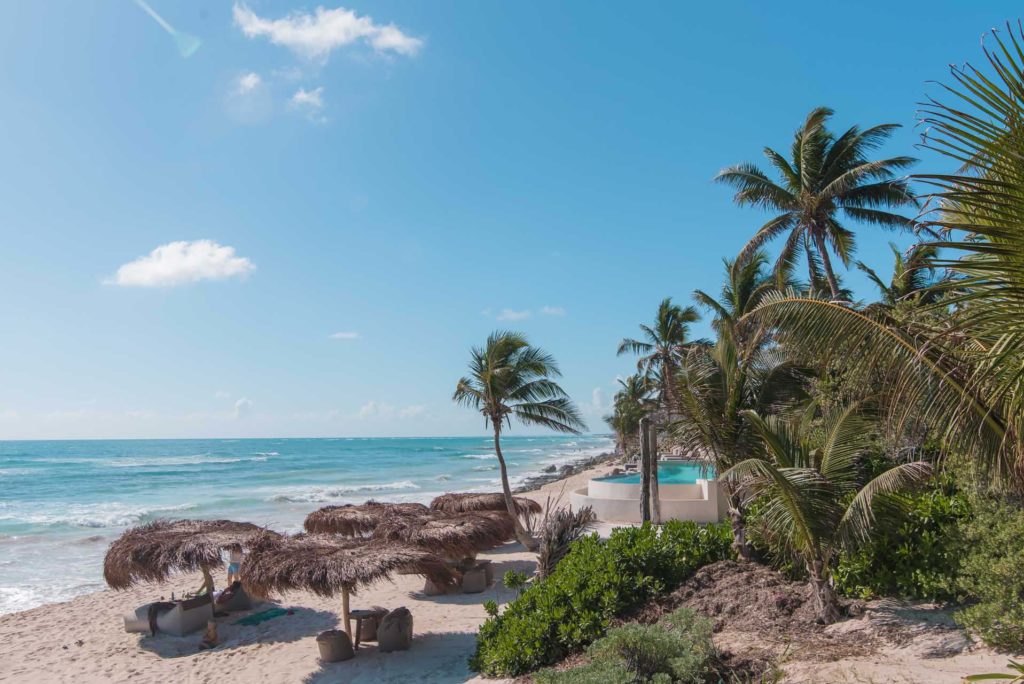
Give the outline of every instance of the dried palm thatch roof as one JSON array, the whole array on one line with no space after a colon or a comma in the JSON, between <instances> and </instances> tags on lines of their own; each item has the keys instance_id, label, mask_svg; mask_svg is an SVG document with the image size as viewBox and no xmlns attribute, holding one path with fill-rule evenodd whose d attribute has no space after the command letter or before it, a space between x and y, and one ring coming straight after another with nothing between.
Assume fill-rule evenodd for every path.
<instances>
[{"instance_id":1,"label":"dried palm thatch roof","mask_svg":"<svg viewBox=\"0 0 1024 684\"><path fill-rule=\"evenodd\" d=\"M127 530L108 549L104 563L104 577L108 585L115 589L126 589L141 581L165 581L172 572L201 570L206 574L209 569L222 566L221 551L235 544L246 546L258 535L273 536L277 535L256 525L225 520L156 520L156 521Z\"/></svg>"},{"instance_id":2,"label":"dried palm thatch roof","mask_svg":"<svg viewBox=\"0 0 1024 684\"><path fill-rule=\"evenodd\" d=\"M507 511L504 495L499 493L451 493L442 495L434 499L430 505L430 509L454 513L477 511ZM532 513L539 514L542 510L541 504L531 499L523 497L512 497L519 516L524 516Z\"/></svg>"},{"instance_id":3,"label":"dried palm thatch roof","mask_svg":"<svg viewBox=\"0 0 1024 684\"><path fill-rule=\"evenodd\" d=\"M382 522L416 517L428 514L430 509L420 503L384 503L371 500L359 505L328 506L320 508L307 516L304 522L304 527L307 532L313 534L335 534L351 537L356 537L370 533Z\"/></svg>"},{"instance_id":4,"label":"dried palm thatch roof","mask_svg":"<svg viewBox=\"0 0 1024 684\"><path fill-rule=\"evenodd\" d=\"M402 543L385 543L367 539L345 539L336 535L318 534L300 534L294 536L274 537L269 535L256 541L242 564L241 575L247 590L257 596L266 596L273 592L307 590L326 597L354 591L359 587L389 580L395 571L423 575L439 586L451 585L455 577L451 568L438 556L425 549Z\"/></svg>"},{"instance_id":5,"label":"dried palm thatch roof","mask_svg":"<svg viewBox=\"0 0 1024 684\"><path fill-rule=\"evenodd\" d=\"M412 544L441 553L449 557L462 557L472 555L479 551L490 549L516 537L512 519L507 513L492 511L480 511L464 513L447 513L433 510L430 515L408 519L398 519L380 524L374 531L372 538L383 541L398 541Z\"/></svg>"}]
</instances>

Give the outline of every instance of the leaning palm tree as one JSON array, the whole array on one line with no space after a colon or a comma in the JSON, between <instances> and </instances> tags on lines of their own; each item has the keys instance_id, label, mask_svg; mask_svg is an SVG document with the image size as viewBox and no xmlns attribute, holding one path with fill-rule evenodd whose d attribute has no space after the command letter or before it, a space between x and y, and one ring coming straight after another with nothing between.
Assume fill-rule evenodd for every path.
<instances>
[{"instance_id":1,"label":"leaning palm tree","mask_svg":"<svg viewBox=\"0 0 1024 684\"><path fill-rule=\"evenodd\" d=\"M820 261L832 299L841 297L840 285L833 266L831 251L848 267L855 247L854 233L840 222L840 217L891 229L906 230L914 226L912 220L888 210L917 205L905 179L896 177L897 173L914 163L914 158L902 156L872 161L868 156L884 143L898 126L894 124L885 124L862 130L855 125L836 138L826 127L833 112L830 108L819 107L811 111L795 134L790 159L769 147L763 152L780 179L775 181L753 163L745 163L726 168L715 179L737 189L734 201L741 206L753 206L777 213L748 241L744 257L785 233L787 238L778 258L779 266L791 263L802 255L806 256L812 285L819 279L816 265Z\"/></svg>"},{"instance_id":2,"label":"leaning palm tree","mask_svg":"<svg viewBox=\"0 0 1024 684\"><path fill-rule=\"evenodd\" d=\"M830 571L841 550L854 548L869 539L880 521L892 521L903 511L905 501L899 494L930 477L931 465L920 461L896 465L862 485L858 463L871 438L871 426L856 404L819 418L814 403L806 411L787 420L776 416L765 418L750 410L742 414L762 441L769 459L752 458L741 461L724 473L724 478L740 480L750 499L759 498L763 501L762 519L769 532L804 561L821 623L829 624L839 619L840 607L831 583Z\"/></svg>"},{"instance_id":3,"label":"leaning palm tree","mask_svg":"<svg viewBox=\"0 0 1024 684\"><path fill-rule=\"evenodd\" d=\"M576 434L586 428L577 408L565 392L552 378L560 377L561 373L553 357L537 347L531 346L522 333L498 330L489 336L484 347L474 347L471 351L469 374L458 381L453 397L456 403L476 409L484 416L485 422L493 431L495 453L498 459L503 492L507 511L514 521L516 536L529 551L537 546L520 521L509 483L506 465L501 449L500 440L502 429L510 426L513 417L523 424L544 427L560 432Z\"/></svg>"},{"instance_id":4,"label":"leaning palm tree","mask_svg":"<svg viewBox=\"0 0 1024 684\"><path fill-rule=\"evenodd\" d=\"M657 378L660 389L660 401L670 411L675 402L675 393L673 381L682 356L693 342L689 339L690 325L699 320L699 315L693 307L682 307L672 303L671 298L666 298L660 303L653 327L641 323L640 328L643 333L643 339L626 338L621 341L618 348L618 355L629 353L640 355L637 365L638 370L653 379Z\"/></svg>"}]
</instances>

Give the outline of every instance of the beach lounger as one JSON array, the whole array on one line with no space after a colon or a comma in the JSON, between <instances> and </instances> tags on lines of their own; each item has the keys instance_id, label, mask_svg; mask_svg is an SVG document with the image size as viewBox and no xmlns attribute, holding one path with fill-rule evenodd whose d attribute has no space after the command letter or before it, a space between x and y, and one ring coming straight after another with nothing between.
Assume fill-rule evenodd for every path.
<instances>
[{"instance_id":1,"label":"beach lounger","mask_svg":"<svg viewBox=\"0 0 1024 684\"><path fill-rule=\"evenodd\" d=\"M176 636L181 636L204 629L209 621L213 619L213 603L208 595L182 601L149 603L137 608L135 612L124 617L125 631L131 633L151 633L153 625L151 621L151 613L155 612L155 623L156 631Z\"/></svg>"}]
</instances>

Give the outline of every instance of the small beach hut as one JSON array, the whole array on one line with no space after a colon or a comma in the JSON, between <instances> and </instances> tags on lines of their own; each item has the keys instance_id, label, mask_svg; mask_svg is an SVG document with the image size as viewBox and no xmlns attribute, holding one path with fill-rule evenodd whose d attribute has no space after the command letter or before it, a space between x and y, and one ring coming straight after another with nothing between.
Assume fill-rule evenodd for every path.
<instances>
[{"instance_id":1,"label":"small beach hut","mask_svg":"<svg viewBox=\"0 0 1024 684\"><path fill-rule=\"evenodd\" d=\"M380 523L400 519L413 518L429 514L430 510L421 503L384 503L370 500L363 504L332 506L323 507L309 514L304 521L304 529L310 534L336 534L349 537L356 537L370 534Z\"/></svg>"},{"instance_id":2,"label":"small beach hut","mask_svg":"<svg viewBox=\"0 0 1024 684\"><path fill-rule=\"evenodd\" d=\"M409 543L441 554L448 558L461 559L494 547L515 538L515 530L511 517L506 513L482 510L465 513L448 513L441 511L431 511L429 515L412 518L398 518L381 523L374 531L372 537L381 541L397 541Z\"/></svg>"},{"instance_id":3,"label":"small beach hut","mask_svg":"<svg viewBox=\"0 0 1024 684\"><path fill-rule=\"evenodd\" d=\"M122 590L144 581L165 581L172 573L201 571L204 578L204 586L212 597L214 583L210 570L224 566L221 553L235 544L246 546L257 536L276 536L276 534L254 524L222 520L158 520L127 530L109 546L104 562L104 578L111 588Z\"/></svg>"},{"instance_id":4,"label":"small beach hut","mask_svg":"<svg viewBox=\"0 0 1024 684\"><path fill-rule=\"evenodd\" d=\"M442 558L422 548L398 542L383 542L367 539L345 539L336 535L318 534L300 534L293 536L276 537L269 535L254 542L242 565L241 572L246 590L255 596L266 597L272 592L307 590L324 597L332 597L340 592L342 599L342 616L346 632L351 635L349 596L363 586L390 580L393 573L421 574L439 587L454 584L455 574Z\"/></svg>"},{"instance_id":5,"label":"small beach hut","mask_svg":"<svg viewBox=\"0 0 1024 684\"><path fill-rule=\"evenodd\" d=\"M477 511L498 511L507 512L507 508L503 493L450 493L439 496L430 503L430 509L452 513L459 513ZM524 497L512 497L519 516L541 513L542 507L537 501Z\"/></svg>"}]
</instances>

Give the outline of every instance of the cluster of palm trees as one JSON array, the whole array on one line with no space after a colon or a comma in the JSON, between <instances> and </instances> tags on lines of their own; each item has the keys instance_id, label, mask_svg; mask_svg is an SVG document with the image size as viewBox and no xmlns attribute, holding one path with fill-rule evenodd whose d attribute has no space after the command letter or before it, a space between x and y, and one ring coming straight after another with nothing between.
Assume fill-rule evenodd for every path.
<instances>
[{"instance_id":1,"label":"cluster of palm trees","mask_svg":"<svg viewBox=\"0 0 1024 684\"><path fill-rule=\"evenodd\" d=\"M765 147L771 175L750 162L727 168L716 179L736 189L734 202L773 213L736 258L727 262L720 296L696 290L693 301L710 315L714 341L688 339L696 311L664 301L642 340L624 339L618 351L641 354L637 375L624 380L608 420L625 450L641 416L653 416L676 443L715 464L728 496L736 551L749 559L745 517L752 501L758 501L761 525L806 566L823 622L834 621L839 609L828 578L840 551L863 543L880 522L900 512L904 492L925 479L953 453L972 464L971 485L1024 490L1024 154L1024 37L1011 27L986 53L988 74L969 65L951 69L955 85L944 90L949 102L929 100L922 119L929 129L922 144L957 163L956 174L900 176L916 160L905 156L875 159L872 154L894 133L893 123L835 133L829 127L831 109L815 108L795 133L789 156ZM894 246L893 276L888 282L854 257L855 235L848 221L915 234L917 243L904 252ZM836 264L860 268L879 289L879 302L853 302ZM870 478L859 463L870 448L882 447L891 467ZM775 239L782 243L773 265L762 250ZM807 267L806 282L795 276L801 260Z\"/></svg>"},{"instance_id":2,"label":"cluster of palm trees","mask_svg":"<svg viewBox=\"0 0 1024 684\"><path fill-rule=\"evenodd\" d=\"M837 619L838 605L829 580L839 552L862 543L879 523L900 512L903 492L927 479L949 454L971 463L971 485L1024 491L1024 153L1024 36L1019 25L985 49L988 69L955 65L943 100L929 100L923 109L924 147L957 164L956 173L902 175L916 160L906 156L873 158L898 126L890 124L832 132L829 108L814 109L796 131L788 156L770 148L764 150L772 175L749 162L726 168L716 180L735 189L734 202L773 213L736 258L725 262L725 278L719 296L696 290L693 306L683 307L666 298L640 337L623 339L617 353L638 355L637 374L621 380L608 421L625 453L634 451L641 418L650 418L677 444L714 464L727 492L737 554L750 558L745 519L752 501L759 501L759 519L776 541L804 563L824 623ZM499 436L511 418L569 433L583 428L579 413L552 378L559 374L553 360L515 333L500 332L472 352L471 375L459 381L454 400L478 409L492 428L508 507L514 511ZM895 265L889 282L853 257L856 240L849 222L915 234L918 243L904 252L894 247ZM853 302L837 265L859 267L880 290L877 303ZM881 474L869 478L860 462L870 445L880 445L890 464ZM698 306L710 315L714 340L691 340L691 326L699 319ZM777 239L782 244L773 264L762 249ZM806 263L806 281L797 278L799 262Z\"/></svg>"}]
</instances>

